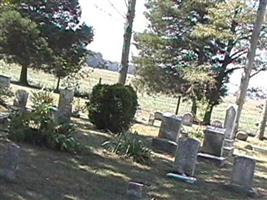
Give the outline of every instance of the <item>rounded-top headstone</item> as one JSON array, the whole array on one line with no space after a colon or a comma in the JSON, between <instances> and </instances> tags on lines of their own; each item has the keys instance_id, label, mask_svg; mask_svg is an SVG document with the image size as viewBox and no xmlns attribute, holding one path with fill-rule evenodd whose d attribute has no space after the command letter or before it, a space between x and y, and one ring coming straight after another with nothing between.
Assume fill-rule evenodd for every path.
<instances>
[{"instance_id":1,"label":"rounded-top headstone","mask_svg":"<svg viewBox=\"0 0 267 200\"><path fill-rule=\"evenodd\" d=\"M223 123L222 122L218 120L214 120L213 122L212 120L211 126L219 128L223 128Z\"/></svg>"},{"instance_id":2,"label":"rounded-top headstone","mask_svg":"<svg viewBox=\"0 0 267 200\"><path fill-rule=\"evenodd\" d=\"M183 115L182 120L182 124L186 126L192 126L194 118L193 114L191 113L187 113Z\"/></svg>"}]
</instances>

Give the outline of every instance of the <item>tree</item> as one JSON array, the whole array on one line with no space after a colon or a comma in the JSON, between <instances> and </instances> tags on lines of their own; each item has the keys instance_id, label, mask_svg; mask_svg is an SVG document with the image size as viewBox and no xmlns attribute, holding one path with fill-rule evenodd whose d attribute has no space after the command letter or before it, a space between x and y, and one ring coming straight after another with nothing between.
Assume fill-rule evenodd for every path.
<instances>
[{"instance_id":1,"label":"tree","mask_svg":"<svg viewBox=\"0 0 267 200\"><path fill-rule=\"evenodd\" d=\"M41 35L36 23L27 18L21 16L21 14L16 11L7 9L8 10L1 10L0 15L0 53L6 61L20 64L22 67L20 79L21 83L27 84L27 68L30 67L37 69L40 69L42 65L46 63L50 60L52 52L48 45L46 41Z\"/></svg>"},{"instance_id":2,"label":"tree","mask_svg":"<svg viewBox=\"0 0 267 200\"><path fill-rule=\"evenodd\" d=\"M121 68L119 76L119 83L124 84L126 83L127 75L128 71L129 59L130 48L132 36L133 20L134 22L135 12L136 0L128 0L128 11L126 19L125 30L123 44L121 62Z\"/></svg>"},{"instance_id":3,"label":"tree","mask_svg":"<svg viewBox=\"0 0 267 200\"><path fill-rule=\"evenodd\" d=\"M168 0L164 1L156 0L147 0L147 9L146 16L150 23L148 29L143 33L136 35L136 45L140 53L135 62L139 69L139 75L143 78L143 82L149 87L156 85L158 90L165 92L180 93L184 87L183 72L185 68L190 68L199 71L199 67L204 65L208 76L215 80L215 84L206 84L194 91L194 95L187 93L184 94L189 97L193 103L198 100L201 95L207 102L206 112L204 118L205 123L209 123L213 108L222 101L222 97L227 94L227 90L226 85L229 81L229 77L234 70L244 67L236 64L242 64L243 58L247 51L250 36L252 32L253 21L256 11L253 5L253 1L227 0L228 1L216 0L218 1L210 0L200 1L194 0L176 1ZM266 29L262 29L262 34L266 33ZM154 78L155 83L151 83ZM164 80L160 79L164 76Z\"/></svg>"},{"instance_id":4,"label":"tree","mask_svg":"<svg viewBox=\"0 0 267 200\"><path fill-rule=\"evenodd\" d=\"M19 12L25 17L27 17L36 23L42 37L46 38L48 45L53 51L53 59L49 66L47 66L46 71L50 72L56 75L59 79L68 75L76 72L80 69L82 64L85 60L85 56L87 52L86 46L93 40L93 32L92 28L81 22L81 9L78 0L42 0L38 1L32 0L10 0Z\"/></svg>"},{"instance_id":5,"label":"tree","mask_svg":"<svg viewBox=\"0 0 267 200\"><path fill-rule=\"evenodd\" d=\"M257 13L256 21L254 26L252 35L250 41L250 48L247 57L247 65L244 70L244 73L241 79L240 90L240 94L238 99L237 100L238 109L237 110L236 125L235 129L237 130L239 125L239 121L241 116L241 114L245 100L252 72L255 65L255 62L256 52L260 36L262 27L262 25L264 22L266 12L267 0L260 0Z\"/></svg>"}]
</instances>

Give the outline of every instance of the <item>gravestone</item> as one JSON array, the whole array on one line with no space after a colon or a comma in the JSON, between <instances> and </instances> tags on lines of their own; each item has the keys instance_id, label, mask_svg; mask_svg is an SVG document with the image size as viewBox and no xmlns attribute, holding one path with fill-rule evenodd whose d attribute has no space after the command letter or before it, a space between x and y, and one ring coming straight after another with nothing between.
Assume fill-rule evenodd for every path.
<instances>
[{"instance_id":1,"label":"gravestone","mask_svg":"<svg viewBox=\"0 0 267 200\"><path fill-rule=\"evenodd\" d=\"M223 155L224 137L224 135L225 129L222 129L214 127L208 126L204 133L205 134L204 139L203 145L201 151L202 153L206 153L212 155L220 157Z\"/></svg>"},{"instance_id":2,"label":"gravestone","mask_svg":"<svg viewBox=\"0 0 267 200\"><path fill-rule=\"evenodd\" d=\"M224 143L224 135L225 129L218 128L214 127L208 126L206 130L205 131L204 141L201 149L201 153L198 154L198 160L201 161L205 161L207 160L212 162L216 165L220 167L223 167L225 164L225 160L227 160L223 157Z\"/></svg>"},{"instance_id":3,"label":"gravestone","mask_svg":"<svg viewBox=\"0 0 267 200\"><path fill-rule=\"evenodd\" d=\"M234 163L233 169L232 173L231 184L240 186L248 189L252 188L252 186L254 175L255 170L256 162L255 160L247 157L239 156L235 158Z\"/></svg>"},{"instance_id":4,"label":"gravestone","mask_svg":"<svg viewBox=\"0 0 267 200\"><path fill-rule=\"evenodd\" d=\"M152 148L154 152L159 153L163 153L171 156L175 156L175 155L177 148L177 143L166 139L160 138L153 138L152 141Z\"/></svg>"},{"instance_id":5,"label":"gravestone","mask_svg":"<svg viewBox=\"0 0 267 200\"><path fill-rule=\"evenodd\" d=\"M234 130L235 130L235 126L236 116L237 112L234 106L231 106L227 109L224 123L225 133L225 138L228 139L234 139L235 135Z\"/></svg>"},{"instance_id":6,"label":"gravestone","mask_svg":"<svg viewBox=\"0 0 267 200\"><path fill-rule=\"evenodd\" d=\"M143 189L144 185L140 183L134 182L130 182L128 183L127 194L127 200L141 200L143 196Z\"/></svg>"},{"instance_id":7,"label":"gravestone","mask_svg":"<svg viewBox=\"0 0 267 200\"><path fill-rule=\"evenodd\" d=\"M187 113L183 115L182 120L182 124L186 126L192 126L194 118L193 114L189 113Z\"/></svg>"},{"instance_id":8,"label":"gravestone","mask_svg":"<svg viewBox=\"0 0 267 200\"><path fill-rule=\"evenodd\" d=\"M4 156L3 161L4 165L0 172L0 176L6 180L9 181L13 182L16 181L16 170L17 172L19 158L20 148L18 145L14 144L9 144L8 147L6 154Z\"/></svg>"},{"instance_id":9,"label":"gravestone","mask_svg":"<svg viewBox=\"0 0 267 200\"><path fill-rule=\"evenodd\" d=\"M15 98L13 104L16 107L23 109L25 109L27 104L29 93L27 91L23 90L17 90L15 94Z\"/></svg>"},{"instance_id":10,"label":"gravestone","mask_svg":"<svg viewBox=\"0 0 267 200\"><path fill-rule=\"evenodd\" d=\"M163 113L159 112L155 112L154 115L154 120L157 120L162 121L163 115Z\"/></svg>"},{"instance_id":11,"label":"gravestone","mask_svg":"<svg viewBox=\"0 0 267 200\"><path fill-rule=\"evenodd\" d=\"M155 115L151 114L149 116L148 124L152 126L154 125L154 116Z\"/></svg>"},{"instance_id":12,"label":"gravestone","mask_svg":"<svg viewBox=\"0 0 267 200\"><path fill-rule=\"evenodd\" d=\"M0 75L0 88L9 88L10 87L10 83L11 79L12 78L4 76Z\"/></svg>"},{"instance_id":13,"label":"gravestone","mask_svg":"<svg viewBox=\"0 0 267 200\"><path fill-rule=\"evenodd\" d=\"M60 91L60 95L58 107L57 118L60 123L64 122L69 123L71 118L72 112L72 104L74 97L74 91L72 90L65 89Z\"/></svg>"},{"instance_id":14,"label":"gravestone","mask_svg":"<svg viewBox=\"0 0 267 200\"><path fill-rule=\"evenodd\" d=\"M159 136L157 137L167 139L174 142L178 142L179 135L182 123L182 120L176 116L167 114L164 113L163 116L162 121L159 132Z\"/></svg>"},{"instance_id":15,"label":"gravestone","mask_svg":"<svg viewBox=\"0 0 267 200\"><path fill-rule=\"evenodd\" d=\"M175 171L182 175L184 174L187 176L194 176L195 166L199 149L200 147L200 142L194 139L185 137L183 137L179 139L178 143L178 147L175 158Z\"/></svg>"},{"instance_id":16,"label":"gravestone","mask_svg":"<svg viewBox=\"0 0 267 200\"><path fill-rule=\"evenodd\" d=\"M217 120L213 121L212 120L211 126L219 128L223 128L223 123L221 121Z\"/></svg>"}]
</instances>

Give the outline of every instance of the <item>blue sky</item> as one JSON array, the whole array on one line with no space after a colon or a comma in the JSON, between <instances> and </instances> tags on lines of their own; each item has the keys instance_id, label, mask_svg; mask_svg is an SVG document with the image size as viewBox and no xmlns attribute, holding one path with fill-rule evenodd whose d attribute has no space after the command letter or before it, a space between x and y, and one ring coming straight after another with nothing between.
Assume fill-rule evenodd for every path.
<instances>
[{"instance_id":1,"label":"blue sky","mask_svg":"<svg viewBox=\"0 0 267 200\"><path fill-rule=\"evenodd\" d=\"M121 15L125 15L127 10L125 3L126 0L79 0L83 11L82 15L82 19L89 25L93 26L95 33L94 41L90 44L89 48L97 52L101 52L105 59L120 62L125 20ZM136 17L134 23L134 31L139 32L143 31L147 25L147 20L143 14L145 10L144 4L145 0L137 0L136 13ZM257 87L265 87L267 90L267 72L263 72L252 79L251 80L250 86ZM232 92L236 91L240 82L241 75L241 71L234 73L231 77L229 86L230 86ZM131 55L136 54L136 51L132 45L131 50Z\"/></svg>"}]
</instances>

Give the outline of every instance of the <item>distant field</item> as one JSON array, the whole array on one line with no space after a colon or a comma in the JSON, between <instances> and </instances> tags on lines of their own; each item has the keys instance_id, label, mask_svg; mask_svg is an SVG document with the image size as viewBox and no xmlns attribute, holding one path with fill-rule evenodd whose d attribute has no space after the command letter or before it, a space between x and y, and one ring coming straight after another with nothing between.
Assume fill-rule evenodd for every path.
<instances>
[{"instance_id":1,"label":"distant field","mask_svg":"<svg viewBox=\"0 0 267 200\"><path fill-rule=\"evenodd\" d=\"M149 113L152 113L156 111L169 112L175 112L176 107L177 99L169 97L163 95L155 96L150 96L146 94L139 94L139 103L142 110L145 118L147 118ZM88 68L89 77L82 80L78 80L80 81L79 90L83 91L90 92L94 85L98 83L100 78L102 79L102 83L111 84L117 82L118 78L118 73L105 70ZM253 133L257 132L258 128L255 124L261 122L261 115L260 110L256 108L256 106L265 102L262 101L258 101L248 100L245 105L241 120L241 128L245 130ZM29 70L28 78L30 83L42 87L51 88L55 88L56 84L56 78L52 75L39 71ZM212 117L213 120L224 120L225 115L225 111L229 105L234 104L236 98L232 97L226 97L223 103L215 107ZM0 62L0 74L10 76L14 81L18 80L19 76L20 68L15 65L6 65L2 62ZM189 103L183 102L180 108L179 113L181 115L186 112L189 112L191 107ZM134 77L129 75L127 82L129 83Z\"/></svg>"}]
</instances>

